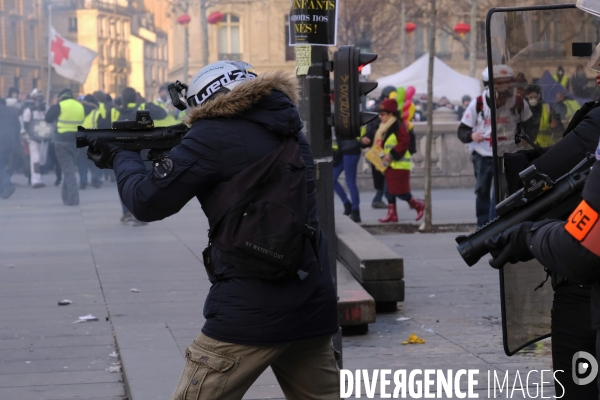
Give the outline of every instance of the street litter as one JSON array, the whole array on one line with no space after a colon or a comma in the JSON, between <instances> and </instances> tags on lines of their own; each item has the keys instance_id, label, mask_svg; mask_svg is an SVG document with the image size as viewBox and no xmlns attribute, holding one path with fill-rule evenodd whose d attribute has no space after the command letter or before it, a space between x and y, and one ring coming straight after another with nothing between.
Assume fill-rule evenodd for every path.
<instances>
[{"instance_id":1,"label":"street litter","mask_svg":"<svg viewBox=\"0 0 600 400\"><path fill-rule=\"evenodd\" d=\"M117 358L118 356L118 355L114 350L110 355L109 353L109 357Z\"/></svg>"},{"instance_id":2,"label":"street litter","mask_svg":"<svg viewBox=\"0 0 600 400\"><path fill-rule=\"evenodd\" d=\"M429 328L425 328L425 325L422 325L421 329L427 332L431 333L435 333L435 331L433 329Z\"/></svg>"},{"instance_id":3,"label":"street litter","mask_svg":"<svg viewBox=\"0 0 600 400\"><path fill-rule=\"evenodd\" d=\"M411 319L412 318L405 317L401 317L396 319L398 321L406 321Z\"/></svg>"},{"instance_id":4,"label":"street litter","mask_svg":"<svg viewBox=\"0 0 600 400\"><path fill-rule=\"evenodd\" d=\"M132 292L135 293L140 293L141 291L139 289L133 288L129 290Z\"/></svg>"},{"instance_id":5,"label":"street litter","mask_svg":"<svg viewBox=\"0 0 600 400\"><path fill-rule=\"evenodd\" d=\"M89 322L94 321L98 321L100 320L96 317L90 314L87 314L89 315L79 317L79 319L78 320L73 322L74 324L76 323Z\"/></svg>"},{"instance_id":6,"label":"street litter","mask_svg":"<svg viewBox=\"0 0 600 400\"><path fill-rule=\"evenodd\" d=\"M114 365L110 367L107 370L112 373L120 373L121 371L121 365Z\"/></svg>"},{"instance_id":7,"label":"street litter","mask_svg":"<svg viewBox=\"0 0 600 400\"><path fill-rule=\"evenodd\" d=\"M428 295L430 296L428 297L432 298L436 296L435 294Z\"/></svg>"},{"instance_id":8,"label":"street litter","mask_svg":"<svg viewBox=\"0 0 600 400\"><path fill-rule=\"evenodd\" d=\"M60 306L63 306L72 304L72 301L67 299L64 299L58 302L59 307Z\"/></svg>"},{"instance_id":9,"label":"street litter","mask_svg":"<svg viewBox=\"0 0 600 400\"><path fill-rule=\"evenodd\" d=\"M402 342L403 345L412 344L425 344L425 340L421 338L420 338L415 334L411 334L408 339L407 341Z\"/></svg>"}]
</instances>

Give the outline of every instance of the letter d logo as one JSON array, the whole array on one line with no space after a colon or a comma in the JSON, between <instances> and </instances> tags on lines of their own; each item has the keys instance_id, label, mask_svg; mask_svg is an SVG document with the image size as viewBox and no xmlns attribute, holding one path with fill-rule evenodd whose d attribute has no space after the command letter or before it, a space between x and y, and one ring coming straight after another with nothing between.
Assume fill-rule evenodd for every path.
<instances>
[{"instance_id":1,"label":"letter d logo","mask_svg":"<svg viewBox=\"0 0 600 400\"><path fill-rule=\"evenodd\" d=\"M586 385L590 383L595 379L598 374L598 364L595 358L589 353L583 351L579 351L573 355L572 362L572 377L575 384L580 385ZM579 378L576 374L584 374L589 371L589 375L584 378ZM578 363L578 359L583 359L587 361Z\"/></svg>"}]
</instances>

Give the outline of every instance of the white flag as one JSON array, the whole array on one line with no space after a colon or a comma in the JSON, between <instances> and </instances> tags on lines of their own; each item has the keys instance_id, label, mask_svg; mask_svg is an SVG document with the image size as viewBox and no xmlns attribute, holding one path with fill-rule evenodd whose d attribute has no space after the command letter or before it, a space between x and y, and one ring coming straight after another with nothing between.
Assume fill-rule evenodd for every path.
<instances>
[{"instance_id":1,"label":"white flag","mask_svg":"<svg viewBox=\"0 0 600 400\"><path fill-rule=\"evenodd\" d=\"M56 32L54 28L50 26L50 48L49 61L59 75L83 84L86 80L92 64L98 53L88 48L66 40Z\"/></svg>"}]
</instances>

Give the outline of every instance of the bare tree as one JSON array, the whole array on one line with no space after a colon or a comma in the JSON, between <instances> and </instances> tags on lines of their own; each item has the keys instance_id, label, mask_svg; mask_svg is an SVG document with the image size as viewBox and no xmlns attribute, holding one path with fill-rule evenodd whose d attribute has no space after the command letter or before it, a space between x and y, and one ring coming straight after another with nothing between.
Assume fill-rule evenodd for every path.
<instances>
[{"instance_id":1,"label":"bare tree","mask_svg":"<svg viewBox=\"0 0 600 400\"><path fill-rule=\"evenodd\" d=\"M347 45L356 44L367 39L372 45L372 50L384 54L393 52L393 47L398 45L399 32L400 28L397 20L396 7L387 1L381 1L373 2L361 0L348 0L343 2L338 3L340 8L338 12L338 43L341 45Z\"/></svg>"}]
</instances>

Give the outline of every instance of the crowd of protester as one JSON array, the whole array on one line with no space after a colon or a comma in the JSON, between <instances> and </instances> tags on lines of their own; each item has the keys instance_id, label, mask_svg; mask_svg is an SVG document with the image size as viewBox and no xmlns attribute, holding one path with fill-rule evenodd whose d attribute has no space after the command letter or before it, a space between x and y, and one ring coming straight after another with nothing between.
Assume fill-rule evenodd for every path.
<instances>
[{"instance_id":1,"label":"crowd of protester","mask_svg":"<svg viewBox=\"0 0 600 400\"><path fill-rule=\"evenodd\" d=\"M113 99L109 94L99 91L89 94L75 96L71 90L66 88L57 93L47 105L43 91L35 89L30 93L24 93L15 88L10 88L6 98L0 98L0 117L3 122L0 126L0 198L7 199L13 195L17 188L10 178L15 174L23 174L32 188L43 189L46 185L41 176L51 173L55 175L54 186L62 185L61 192L63 203L70 206L79 204L79 190L86 190L90 185L94 188L100 188L104 182L115 182L115 176L112 170L100 170L87 157L85 148L79 149L75 148L75 134L78 125L90 129L109 129L114 121L134 119L136 111L142 109L149 110L156 126L167 126L181 123L185 117L185 113L178 110L172 106L166 85L162 85L156 99L148 101L132 88L125 88L119 96ZM123 206L121 222L140 226L146 224L135 219L131 213Z\"/></svg>"}]
</instances>

